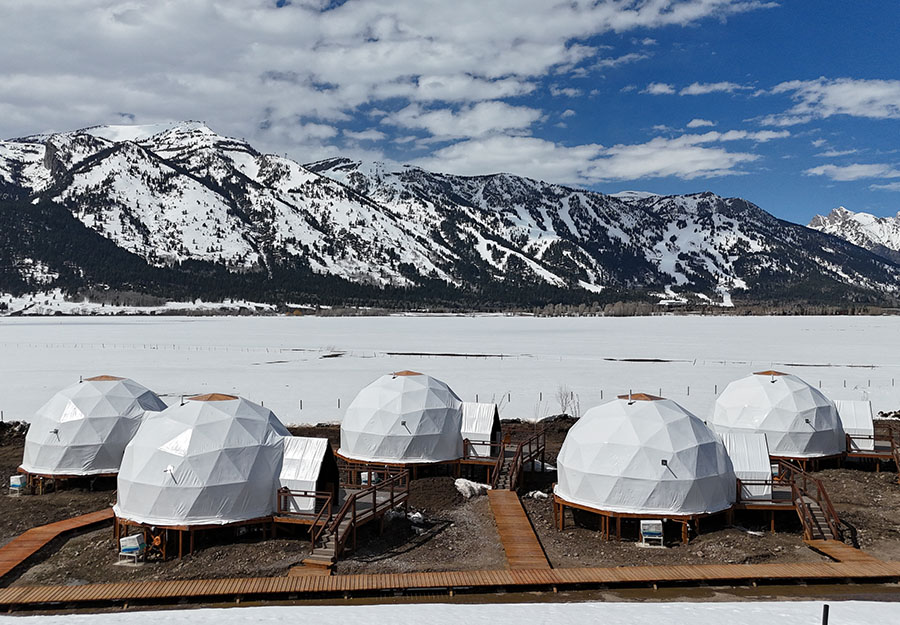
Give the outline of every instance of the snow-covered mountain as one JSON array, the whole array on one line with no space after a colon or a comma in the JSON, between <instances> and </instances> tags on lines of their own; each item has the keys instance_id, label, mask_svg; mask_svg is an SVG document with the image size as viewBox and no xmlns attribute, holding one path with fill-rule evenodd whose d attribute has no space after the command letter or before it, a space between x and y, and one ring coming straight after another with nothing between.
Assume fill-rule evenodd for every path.
<instances>
[{"instance_id":1,"label":"snow-covered mountain","mask_svg":"<svg viewBox=\"0 0 900 625\"><path fill-rule=\"evenodd\" d=\"M0 198L17 198L36 215L13 213L5 216L29 235L39 228L69 228L57 210L151 267L192 272L219 272L219 281L258 285L277 284L278 297L289 297L301 280L308 290L318 277L379 288L449 291L516 300L551 299L562 292L583 294L580 298L631 289L728 303L732 295L753 298L806 297L801 291L860 290L893 295L900 271L894 263L803 227L778 220L747 201L705 193L674 197L632 191L611 196L505 174L465 177L337 158L304 165L280 156L261 154L245 141L221 136L199 121L147 126L101 126L65 133L37 135L0 143ZM77 257L60 267L11 238L6 253L26 284L40 274L43 289L83 268ZM32 218L27 227L14 220Z\"/></svg>"},{"instance_id":2,"label":"snow-covered mountain","mask_svg":"<svg viewBox=\"0 0 900 625\"><path fill-rule=\"evenodd\" d=\"M611 196L504 174L470 177L436 174L409 166L390 171L379 164L366 164L340 158L306 164L307 169L330 176L422 228L424 236L451 222L454 227L451 235L464 242L464 248L476 252L466 257L467 268L481 268L493 278L511 280L526 268L554 283L590 289L606 286L659 288L693 293L727 302L730 292L759 291L770 294L777 285L797 284L809 279L859 285L876 290L894 291L897 283L897 268L851 246L836 244L799 225L781 221L745 200L721 197L708 193L672 197L632 191Z\"/></svg>"},{"instance_id":3,"label":"snow-covered mountain","mask_svg":"<svg viewBox=\"0 0 900 625\"><path fill-rule=\"evenodd\" d=\"M817 215L811 220L809 227L847 240L854 244L900 263L900 213L894 217L877 217L871 214L863 212L853 212L840 205L825 216Z\"/></svg>"}]
</instances>

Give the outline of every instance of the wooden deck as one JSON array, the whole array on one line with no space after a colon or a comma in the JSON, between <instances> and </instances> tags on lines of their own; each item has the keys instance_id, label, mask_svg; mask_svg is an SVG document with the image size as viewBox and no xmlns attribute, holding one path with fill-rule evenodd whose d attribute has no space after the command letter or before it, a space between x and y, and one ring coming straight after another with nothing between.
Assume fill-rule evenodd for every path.
<instances>
[{"instance_id":1,"label":"wooden deck","mask_svg":"<svg viewBox=\"0 0 900 625\"><path fill-rule=\"evenodd\" d=\"M99 511L37 527L28 530L0 548L0 578L5 576L56 538L67 533L112 521L114 517L112 508L107 508Z\"/></svg>"},{"instance_id":2,"label":"wooden deck","mask_svg":"<svg viewBox=\"0 0 900 625\"><path fill-rule=\"evenodd\" d=\"M809 539L804 541L810 548L838 562L865 564L881 564L883 561L870 554L845 543L835 540L823 540Z\"/></svg>"},{"instance_id":3,"label":"wooden deck","mask_svg":"<svg viewBox=\"0 0 900 625\"><path fill-rule=\"evenodd\" d=\"M516 492L508 490L489 490L488 494L492 510L510 569L517 570L528 570L549 569L550 565L545 556L540 543L523 508Z\"/></svg>"},{"instance_id":4,"label":"wooden deck","mask_svg":"<svg viewBox=\"0 0 900 625\"><path fill-rule=\"evenodd\" d=\"M7 609L35 608L54 605L72 608L106 605L174 604L185 600L204 601L285 600L335 597L388 596L398 592L428 590L438 592L549 591L578 588L633 588L663 586L811 583L879 582L900 580L900 562L878 562L872 563L828 562L785 564L659 566L565 569L527 569L332 576L287 576L283 577L131 582L69 586L23 586L0 590L0 607Z\"/></svg>"}]
</instances>

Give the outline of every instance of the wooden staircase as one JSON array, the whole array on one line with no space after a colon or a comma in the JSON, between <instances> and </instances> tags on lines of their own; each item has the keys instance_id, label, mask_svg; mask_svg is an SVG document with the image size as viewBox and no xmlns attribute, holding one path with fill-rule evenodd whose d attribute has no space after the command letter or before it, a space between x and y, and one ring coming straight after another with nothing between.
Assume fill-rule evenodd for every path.
<instances>
[{"instance_id":1,"label":"wooden staircase","mask_svg":"<svg viewBox=\"0 0 900 625\"><path fill-rule=\"evenodd\" d=\"M851 524L840 520L836 512L821 480L807 473L791 463L779 462L779 474L783 475L783 480L790 484L792 502L803 527L805 540L817 542L832 541L842 543L847 539L858 549L855 529Z\"/></svg>"},{"instance_id":2,"label":"wooden staircase","mask_svg":"<svg viewBox=\"0 0 900 625\"><path fill-rule=\"evenodd\" d=\"M352 548L356 548L356 534L358 527L376 521L383 522L383 516L398 507L405 506L409 496L409 473L406 469L399 472L383 467L366 468L355 471L366 474L368 480L364 485L357 474L351 482L343 484L347 496L339 510L334 514L330 505L323 506L310 527L313 548L309 556L302 560L302 565L291 568L289 576L318 575L330 575L337 560L347 546L348 540L352 540Z\"/></svg>"},{"instance_id":3,"label":"wooden staircase","mask_svg":"<svg viewBox=\"0 0 900 625\"><path fill-rule=\"evenodd\" d=\"M543 464L546 447L546 432L542 430L537 432L529 438L516 444L509 443L508 437L503 443L501 452L498 456L492 472L491 487L496 490L517 490L526 464L540 459Z\"/></svg>"},{"instance_id":4,"label":"wooden staircase","mask_svg":"<svg viewBox=\"0 0 900 625\"><path fill-rule=\"evenodd\" d=\"M514 444L505 444L502 451L502 461L499 465L496 476L492 485L492 489L506 490L510 490L511 478L511 474L516 460L516 456L519 446Z\"/></svg>"},{"instance_id":5,"label":"wooden staircase","mask_svg":"<svg viewBox=\"0 0 900 625\"><path fill-rule=\"evenodd\" d=\"M335 534L329 532L324 532L309 556L302 561L302 568L315 569L323 574L330 575L337 559ZM338 532L342 531L346 532L350 523L350 519L346 519L338 526Z\"/></svg>"},{"instance_id":6,"label":"wooden staircase","mask_svg":"<svg viewBox=\"0 0 900 625\"><path fill-rule=\"evenodd\" d=\"M805 534L808 540L831 540L842 541L842 534L828 522L827 515L818 502L806 495L804 495L795 500L795 507L805 530Z\"/></svg>"}]
</instances>

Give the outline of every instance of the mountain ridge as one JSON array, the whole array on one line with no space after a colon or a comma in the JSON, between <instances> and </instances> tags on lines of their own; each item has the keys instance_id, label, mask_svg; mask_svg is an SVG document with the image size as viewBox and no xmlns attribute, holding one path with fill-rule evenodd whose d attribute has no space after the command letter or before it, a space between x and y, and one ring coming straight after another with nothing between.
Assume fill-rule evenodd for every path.
<instances>
[{"instance_id":1,"label":"mountain ridge","mask_svg":"<svg viewBox=\"0 0 900 625\"><path fill-rule=\"evenodd\" d=\"M416 297L445 299L552 302L552 298L586 301L630 296L729 305L735 299L890 299L896 296L900 268L895 262L813 230L778 219L748 201L705 192L679 196L629 192L612 195L506 174L460 176L336 157L302 165L285 157L262 153L243 140L221 136L200 121L146 126L98 126L66 133L34 135L0 143L0 195L33 206L48 203L65 209L79 224L147 263L147 269L211 272L240 289L244 275L273 286L269 297L291 297L291 274L298 284L335 284L338 292L357 292L364 298L384 293L417 293ZM21 247L7 251L13 267L34 267L43 261ZM20 274L17 288L37 288Z\"/></svg>"}]
</instances>

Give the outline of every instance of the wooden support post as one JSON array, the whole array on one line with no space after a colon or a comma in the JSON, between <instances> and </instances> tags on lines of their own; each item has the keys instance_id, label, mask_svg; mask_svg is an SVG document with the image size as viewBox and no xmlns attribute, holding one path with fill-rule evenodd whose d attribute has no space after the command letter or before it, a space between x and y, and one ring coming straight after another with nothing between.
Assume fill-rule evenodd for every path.
<instances>
[{"instance_id":1,"label":"wooden support post","mask_svg":"<svg viewBox=\"0 0 900 625\"><path fill-rule=\"evenodd\" d=\"M684 522L682 525L682 543L686 545L689 541L689 533L688 522Z\"/></svg>"},{"instance_id":2,"label":"wooden support post","mask_svg":"<svg viewBox=\"0 0 900 625\"><path fill-rule=\"evenodd\" d=\"M190 553L192 554L194 550L194 530L192 526L189 531L189 545Z\"/></svg>"},{"instance_id":3,"label":"wooden support post","mask_svg":"<svg viewBox=\"0 0 900 625\"><path fill-rule=\"evenodd\" d=\"M178 557L180 561L183 557L183 534L184 534L183 530L178 529L178 533L179 549L179 553Z\"/></svg>"},{"instance_id":4,"label":"wooden support post","mask_svg":"<svg viewBox=\"0 0 900 625\"><path fill-rule=\"evenodd\" d=\"M617 516L616 519L616 537L617 541L621 541L621 517Z\"/></svg>"},{"instance_id":5,"label":"wooden support post","mask_svg":"<svg viewBox=\"0 0 900 625\"><path fill-rule=\"evenodd\" d=\"M770 519L770 529L771 533L775 534L775 515L774 511L770 511L769 513Z\"/></svg>"}]
</instances>

